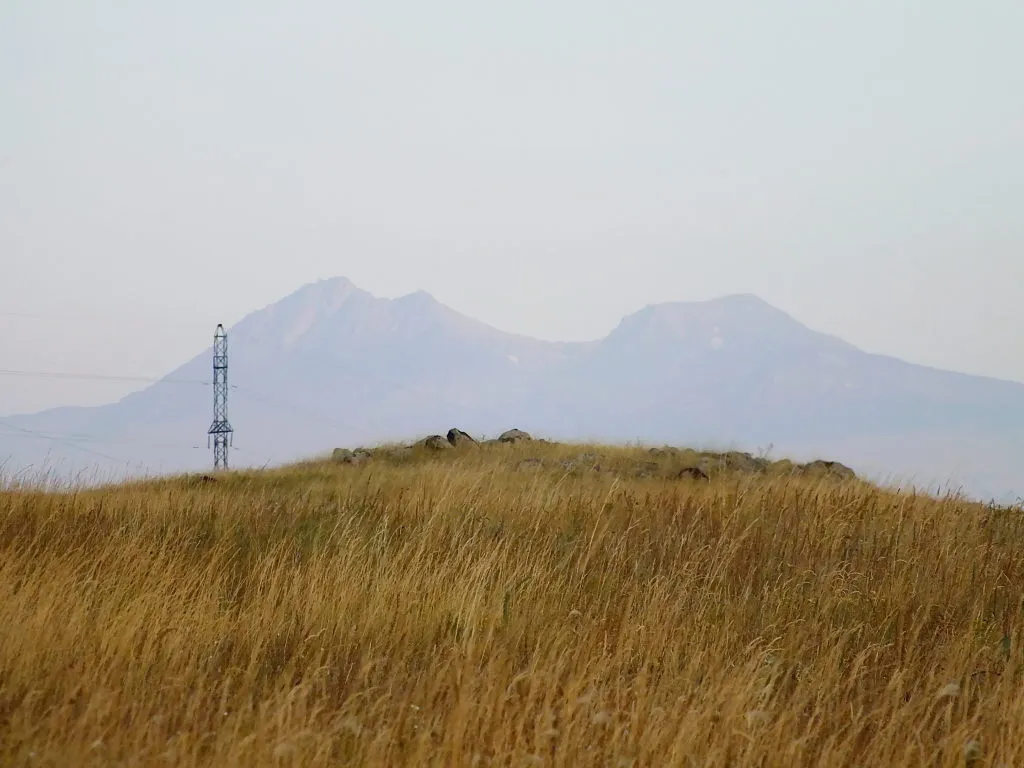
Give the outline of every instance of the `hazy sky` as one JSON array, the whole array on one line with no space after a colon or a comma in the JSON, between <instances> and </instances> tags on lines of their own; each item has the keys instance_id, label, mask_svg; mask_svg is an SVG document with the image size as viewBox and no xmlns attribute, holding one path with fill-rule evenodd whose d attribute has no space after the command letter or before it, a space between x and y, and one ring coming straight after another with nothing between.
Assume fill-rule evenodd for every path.
<instances>
[{"instance_id":1,"label":"hazy sky","mask_svg":"<svg viewBox=\"0 0 1024 768\"><path fill-rule=\"evenodd\" d=\"M1024 380L1024 4L1017 0L661 2L407 0L363 2L232 0L147 3L75 0L4 0L0 5L0 368L157 376L204 348L216 322L230 323L315 279L343 274L374 294L392 296L423 288L454 308L506 330L565 340L602 337L623 315L650 303L752 291L806 323L868 349L938 366ZM109 401L132 384L0 376L0 415L57 404Z\"/></svg>"}]
</instances>

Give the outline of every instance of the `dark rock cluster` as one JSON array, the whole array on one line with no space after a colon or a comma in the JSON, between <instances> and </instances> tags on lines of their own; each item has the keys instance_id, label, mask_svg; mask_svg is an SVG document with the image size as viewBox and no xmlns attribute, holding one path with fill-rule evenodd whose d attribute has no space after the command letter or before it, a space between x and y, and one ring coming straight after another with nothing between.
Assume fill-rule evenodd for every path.
<instances>
[{"instance_id":1,"label":"dark rock cluster","mask_svg":"<svg viewBox=\"0 0 1024 768\"><path fill-rule=\"evenodd\" d=\"M633 477L639 479L663 479L704 482L721 475L793 475L840 480L856 479L856 473L852 469L838 462L821 460L798 464L785 459L777 461L740 451L708 452L666 446L650 448L644 458L612 452L607 456L591 452L582 453L571 459L547 459L519 454L514 469L521 472L532 472L548 469L574 474L594 473ZM453 427L444 435L438 434L430 435L412 445L377 450L382 455L394 460L404 460L414 457L418 452L435 453L462 451L509 445L546 444L546 440L536 440L528 433L519 429L510 429L494 439L479 441L459 428ZM336 448L331 458L341 464L358 466L372 460L375 451L365 448L354 449Z\"/></svg>"}]
</instances>

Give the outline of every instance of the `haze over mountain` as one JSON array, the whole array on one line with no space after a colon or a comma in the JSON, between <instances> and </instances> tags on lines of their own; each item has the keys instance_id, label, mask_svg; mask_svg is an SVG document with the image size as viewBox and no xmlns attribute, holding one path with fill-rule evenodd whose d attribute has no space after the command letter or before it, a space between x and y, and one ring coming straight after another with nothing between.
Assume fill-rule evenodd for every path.
<instances>
[{"instance_id":1,"label":"haze over mountain","mask_svg":"<svg viewBox=\"0 0 1024 768\"><path fill-rule=\"evenodd\" d=\"M1024 491L1019 459L1024 455L1024 384L937 370L865 352L839 339L816 332L752 295L733 295L710 301L653 305L628 316L604 339L583 343L552 343L506 333L457 313L421 291L396 299L376 298L342 277L313 283L248 316L229 330L230 418L236 431L233 466L254 466L302 458L342 445L411 439L457 426L476 434L492 435L514 426L556 439L646 442L772 450L773 455L839 459L870 476L960 487L975 496L1011 500ZM6 419L0 430L0 450L9 473L46 463L65 473L96 466L104 471L174 471L209 467L211 458L204 438L211 414L210 357L207 350L153 385L109 405L92 408L62 408Z\"/></svg>"}]
</instances>

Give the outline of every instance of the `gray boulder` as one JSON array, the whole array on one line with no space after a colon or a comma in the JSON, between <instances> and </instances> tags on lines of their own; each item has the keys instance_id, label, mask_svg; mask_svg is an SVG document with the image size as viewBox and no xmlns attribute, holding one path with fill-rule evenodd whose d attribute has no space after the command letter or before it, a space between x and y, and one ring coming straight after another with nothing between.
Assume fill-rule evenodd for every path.
<instances>
[{"instance_id":1,"label":"gray boulder","mask_svg":"<svg viewBox=\"0 0 1024 768\"><path fill-rule=\"evenodd\" d=\"M801 473L813 476L822 476L837 479L849 480L856 479L856 473L849 467L835 461L816 460L806 464L801 467Z\"/></svg>"},{"instance_id":2,"label":"gray boulder","mask_svg":"<svg viewBox=\"0 0 1024 768\"><path fill-rule=\"evenodd\" d=\"M498 439L501 443L515 443L531 441L533 440L531 435L519 429L511 429L501 434Z\"/></svg>"},{"instance_id":3,"label":"gray boulder","mask_svg":"<svg viewBox=\"0 0 1024 768\"><path fill-rule=\"evenodd\" d=\"M751 454L746 452L730 451L725 454L722 458L725 468L728 469L741 472L754 473L764 472L770 464L769 460L758 457L755 457Z\"/></svg>"},{"instance_id":4,"label":"gray boulder","mask_svg":"<svg viewBox=\"0 0 1024 768\"><path fill-rule=\"evenodd\" d=\"M468 434L457 428L451 428L447 434L447 440L450 445L454 447L462 447L477 446L478 444L476 440Z\"/></svg>"},{"instance_id":5,"label":"gray boulder","mask_svg":"<svg viewBox=\"0 0 1024 768\"><path fill-rule=\"evenodd\" d=\"M653 447L648 450L649 455L655 458L661 458L678 455L681 452L677 448L669 446L663 447Z\"/></svg>"},{"instance_id":6,"label":"gray boulder","mask_svg":"<svg viewBox=\"0 0 1024 768\"><path fill-rule=\"evenodd\" d=\"M450 449L452 446L445 437L438 435L432 435L426 438L425 438L422 444L425 448L438 451L443 450Z\"/></svg>"},{"instance_id":7,"label":"gray boulder","mask_svg":"<svg viewBox=\"0 0 1024 768\"><path fill-rule=\"evenodd\" d=\"M332 453L332 460L336 462L348 465L358 465L367 462L372 458L373 454L370 449L363 448L359 448L353 451L345 448L336 448Z\"/></svg>"},{"instance_id":8,"label":"gray boulder","mask_svg":"<svg viewBox=\"0 0 1024 768\"><path fill-rule=\"evenodd\" d=\"M677 475L676 474L677 479L684 479L707 480L709 479L707 474L703 470L698 467L685 467L679 471Z\"/></svg>"}]
</instances>

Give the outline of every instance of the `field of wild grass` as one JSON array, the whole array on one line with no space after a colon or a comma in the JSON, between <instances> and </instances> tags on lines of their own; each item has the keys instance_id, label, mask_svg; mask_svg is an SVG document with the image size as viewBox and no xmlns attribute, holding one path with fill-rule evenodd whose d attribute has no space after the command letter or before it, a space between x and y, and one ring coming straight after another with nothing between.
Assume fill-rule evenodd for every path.
<instances>
[{"instance_id":1,"label":"field of wild grass","mask_svg":"<svg viewBox=\"0 0 1024 768\"><path fill-rule=\"evenodd\" d=\"M1019 511L877 490L858 481L722 472L707 481L672 478L673 455L651 457L639 449L596 449L604 471L565 469L556 462L582 449L533 445L375 458L360 466L313 462L273 472L220 474L213 482L183 478L92 490L0 492L0 764L7 766L125 765L710 766L943 766L1024 765L1024 693L1020 631L1024 593L1024 528ZM534 455L548 460L546 467L520 464Z\"/></svg>"}]
</instances>

